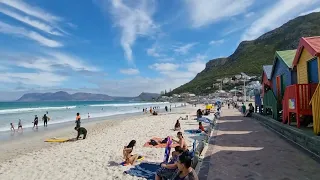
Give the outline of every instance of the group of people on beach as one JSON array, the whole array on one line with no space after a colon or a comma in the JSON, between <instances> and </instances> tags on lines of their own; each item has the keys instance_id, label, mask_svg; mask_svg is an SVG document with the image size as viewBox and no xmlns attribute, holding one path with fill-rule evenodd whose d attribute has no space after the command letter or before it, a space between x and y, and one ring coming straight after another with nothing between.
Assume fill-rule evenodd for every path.
<instances>
[{"instance_id":1,"label":"group of people on beach","mask_svg":"<svg viewBox=\"0 0 320 180\"><path fill-rule=\"evenodd\" d=\"M47 111L42 118L42 119L44 123L44 127L47 127L47 124L50 119L47 115L48 113ZM33 125L33 130L34 128L38 129L38 123L39 119L37 115L36 114L33 123L32 121ZM20 118L18 122L18 127L17 131L19 131L21 128L21 131L23 131L22 122ZM11 125L10 130L14 132L15 132L15 129L13 123L10 123L10 127Z\"/></svg>"},{"instance_id":2,"label":"group of people on beach","mask_svg":"<svg viewBox=\"0 0 320 180\"><path fill-rule=\"evenodd\" d=\"M198 177L194 169L191 167L192 163L192 153L189 151L187 142L186 141L183 136L182 132L178 131L177 136L178 140L172 140L177 144L179 145L175 146L175 151L172 152L172 156L169 162L167 163L161 163L161 167L156 171L156 174L155 179L158 180L164 179L183 180L181 179L190 180L198 180ZM123 155L124 163L127 164L134 165L135 163L141 156L140 156L136 154L132 154L134 146L136 145L136 141L135 140L131 140L129 144L126 147L125 145L123 151Z\"/></svg>"}]
</instances>

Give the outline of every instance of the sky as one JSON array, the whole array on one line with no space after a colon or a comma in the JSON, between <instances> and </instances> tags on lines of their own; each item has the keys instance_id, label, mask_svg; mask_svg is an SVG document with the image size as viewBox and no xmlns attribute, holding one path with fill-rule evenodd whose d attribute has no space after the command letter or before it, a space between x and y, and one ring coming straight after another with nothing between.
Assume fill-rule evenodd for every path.
<instances>
[{"instance_id":1,"label":"sky","mask_svg":"<svg viewBox=\"0 0 320 180\"><path fill-rule=\"evenodd\" d=\"M0 100L4 101L17 99L23 94L29 92L52 92L62 90L72 93L79 92L103 93L114 96L136 96L143 92L157 92L173 89L191 80L205 68L205 63L212 59L231 55L241 41L252 40L298 16L320 11L320 0L174 0L169 1L155 0L54 0L0 0Z\"/></svg>"}]
</instances>

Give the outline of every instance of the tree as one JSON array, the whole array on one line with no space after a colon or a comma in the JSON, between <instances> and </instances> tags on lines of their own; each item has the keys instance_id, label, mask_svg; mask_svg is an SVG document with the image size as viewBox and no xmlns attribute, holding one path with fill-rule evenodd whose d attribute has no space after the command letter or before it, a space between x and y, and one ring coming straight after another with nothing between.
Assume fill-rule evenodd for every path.
<instances>
[{"instance_id":1,"label":"tree","mask_svg":"<svg viewBox=\"0 0 320 180\"><path fill-rule=\"evenodd\" d=\"M165 89L165 94L167 94L167 91Z\"/></svg>"}]
</instances>

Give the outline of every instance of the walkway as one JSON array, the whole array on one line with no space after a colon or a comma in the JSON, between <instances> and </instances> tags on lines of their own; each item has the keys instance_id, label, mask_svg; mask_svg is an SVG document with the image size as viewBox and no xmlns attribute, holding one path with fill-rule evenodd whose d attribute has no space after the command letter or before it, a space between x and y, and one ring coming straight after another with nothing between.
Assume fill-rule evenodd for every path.
<instances>
[{"instance_id":1,"label":"walkway","mask_svg":"<svg viewBox=\"0 0 320 180\"><path fill-rule=\"evenodd\" d=\"M231 180L235 179L244 180L320 180L320 164L298 148L292 145L273 132L267 129L254 119L242 117L240 113L233 109L223 109L223 115L218 122L217 130L214 136L209 143L208 151L206 153L206 157L203 161L199 174L199 180Z\"/></svg>"}]
</instances>

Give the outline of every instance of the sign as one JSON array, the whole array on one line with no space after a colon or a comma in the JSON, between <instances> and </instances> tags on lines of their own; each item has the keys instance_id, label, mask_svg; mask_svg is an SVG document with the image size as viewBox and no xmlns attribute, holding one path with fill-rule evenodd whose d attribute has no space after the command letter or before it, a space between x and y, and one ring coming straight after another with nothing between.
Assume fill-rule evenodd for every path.
<instances>
[{"instance_id":1,"label":"sign","mask_svg":"<svg viewBox=\"0 0 320 180\"><path fill-rule=\"evenodd\" d=\"M288 101L289 109L295 109L295 99L290 99L288 100L289 102Z\"/></svg>"}]
</instances>

